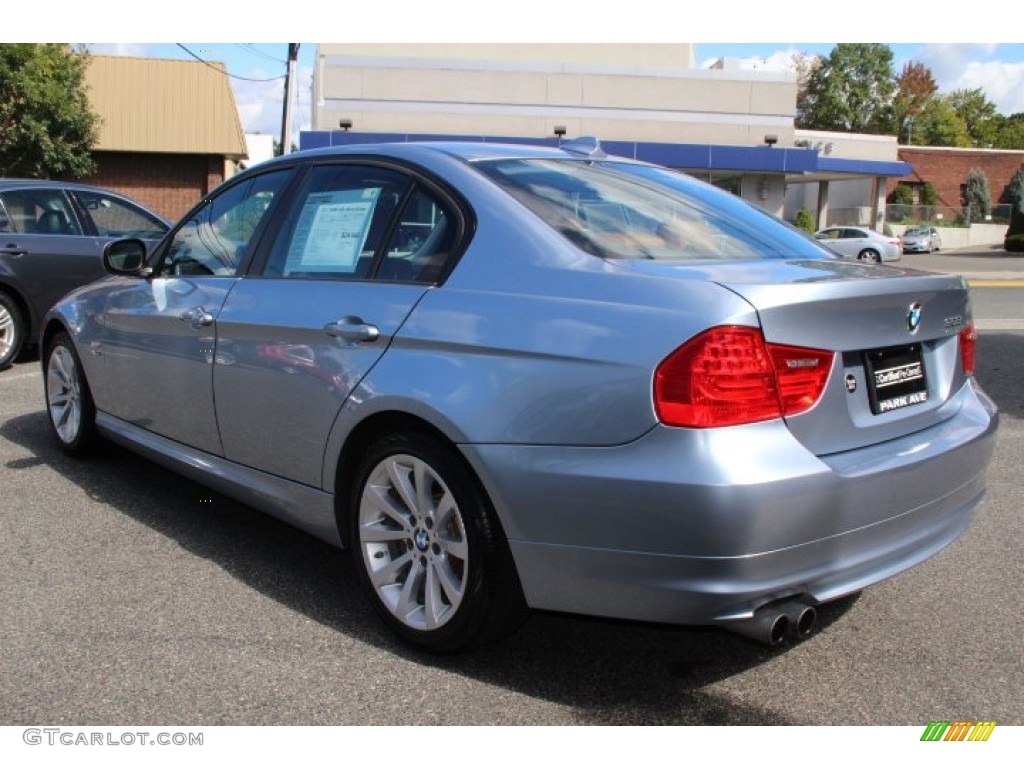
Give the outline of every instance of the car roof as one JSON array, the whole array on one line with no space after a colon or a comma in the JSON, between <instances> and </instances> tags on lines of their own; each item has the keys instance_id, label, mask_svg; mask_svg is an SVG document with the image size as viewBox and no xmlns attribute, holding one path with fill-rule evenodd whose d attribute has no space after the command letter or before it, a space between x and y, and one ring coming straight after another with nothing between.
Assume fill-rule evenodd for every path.
<instances>
[{"instance_id":1,"label":"car roof","mask_svg":"<svg viewBox=\"0 0 1024 768\"><path fill-rule=\"evenodd\" d=\"M431 154L444 154L468 161L515 158L573 159L605 159L605 154L588 155L583 151L573 151L547 146L482 142L424 141L420 142L386 142L327 147L296 152L261 163L253 168L266 169L272 165L310 158L316 158L373 155L413 161ZM635 163L631 158L606 156L613 161ZM600 147L595 141L595 149Z\"/></svg>"},{"instance_id":2,"label":"car roof","mask_svg":"<svg viewBox=\"0 0 1024 768\"><path fill-rule=\"evenodd\" d=\"M76 189L84 191L97 191L123 197L120 193L98 186L69 181L16 178L0 178L0 190L11 189L37 188L44 189L50 188L65 189Z\"/></svg>"}]
</instances>

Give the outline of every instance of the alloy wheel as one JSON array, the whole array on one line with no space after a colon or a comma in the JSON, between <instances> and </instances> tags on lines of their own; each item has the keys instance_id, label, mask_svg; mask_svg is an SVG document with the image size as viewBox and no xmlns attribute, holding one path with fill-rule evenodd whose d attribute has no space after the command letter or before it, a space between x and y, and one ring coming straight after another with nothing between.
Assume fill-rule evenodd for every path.
<instances>
[{"instance_id":1,"label":"alloy wheel","mask_svg":"<svg viewBox=\"0 0 1024 768\"><path fill-rule=\"evenodd\" d=\"M415 630L428 631L442 627L455 616L466 594L470 565L468 540L464 521L456 499L439 473L427 462L413 455L397 454L386 457L372 469L363 488L358 512L358 536L363 562L376 595L391 614L404 625Z\"/></svg>"},{"instance_id":2,"label":"alloy wheel","mask_svg":"<svg viewBox=\"0 0 1024 768\"><path fill-rule=\"evenodd\" d=\"M56 433L63 443L72 444L80 432L82 415L82 399L80 383L76 362L69 349L61 344L52 349L47 368L46 386L49 414Z\"/></svg>"}]
</instances>

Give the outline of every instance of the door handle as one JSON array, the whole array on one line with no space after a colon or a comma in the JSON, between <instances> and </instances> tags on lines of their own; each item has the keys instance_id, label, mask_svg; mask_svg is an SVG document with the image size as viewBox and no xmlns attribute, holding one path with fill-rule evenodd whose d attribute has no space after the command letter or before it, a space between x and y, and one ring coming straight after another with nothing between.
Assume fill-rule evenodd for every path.
<instances>
[{"instance_id":1,"label":"door handle","mask_svg":"<svg viewBox=\"0 0 1024 768\"><path fill-rule=\"evenodd\" d=\"M198 329L198 328L214 324L214 316L201 307L195 307L180 314L179 319L190 324L192 328Z\"/></svg>"},{"instance_id":2,"label":"door handle","mask_svg":"<svg viewBox=\"0 0 1024 768\"><path fill-rule=\"evenodd\" d=\"M19 248L15 245L12 244L0 250L0 254L17 258L26 255L27 251Z\"/></svg>"},{"instance_id":3,"label":"door handle","mask_svg":"<svg viewBox=\"0 0 1024 768\"><path fill-rule=\"evenodd\" d=\"M353 342L375 342L380 336L379 330L376 326L366 323L360 318L352 316L346 316L335 322L326 323L323 328L324 332L331 337L344 339Z\"/></svg>"}]
</instances>

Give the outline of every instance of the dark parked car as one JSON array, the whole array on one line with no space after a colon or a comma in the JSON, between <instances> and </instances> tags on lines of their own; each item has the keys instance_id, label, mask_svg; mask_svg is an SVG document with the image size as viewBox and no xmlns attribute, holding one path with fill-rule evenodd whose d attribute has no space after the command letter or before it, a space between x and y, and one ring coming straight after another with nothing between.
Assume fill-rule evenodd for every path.
<instances>
[{"instance_id":1,"label":"dark parked car","mask_svg":"<svg viewBox=\"0 0 1024 768\"><path fill-rule=\"evenodd\" d=\"M841 259L805 235L724 191L664 168L606 156L594 142L576 140L557 149L479 144L389 144L297 153L261 164L226 182L184 218L150 255L138 239L111 243L104 258L112 276L72 292L49 313L42 335L46 403L55 440L66 452L83 452L102 435L353 552L356 571L379 614L402 638L436 651L453 651L512 630L530 608L630 619L721 626L774 644L810 633L818 604L852 593L928 559L963 533L982 494L999 416L974 379L975 334L963 279Z\"/></svg>"},{"instance_id":2,"label":"dark parked car","mask_svg":"<svg viewBox=\"0 0 1024 768\"><path fill-rule=\"evenodd\" d=\"M102 249L115 238L134 237L157 240L168 230L169 222L130 199L102 188L72 183L0 178L0 370L10 365L24 345L35 341L41 319L52 305L70 290L103 276Z\"/></svg>"}]
</instances>

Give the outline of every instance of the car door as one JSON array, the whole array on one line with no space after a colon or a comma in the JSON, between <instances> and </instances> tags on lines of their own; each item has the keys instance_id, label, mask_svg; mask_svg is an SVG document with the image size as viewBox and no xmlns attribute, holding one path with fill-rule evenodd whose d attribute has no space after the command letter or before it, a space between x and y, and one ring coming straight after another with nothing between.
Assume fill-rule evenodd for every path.
<instances>
[{"instance_id":1,"label":"car door","mask_svg":"<svg viewBox=\"0 0 1024 768\"><path fill-rule=\"evenodd\" d=\"M83 227L70 201L61 189L43 187L29 188L0 191L0 209L3 213L0 231L0 270L12 280L31 304L35 317L39 318L68 291L104 275L101 257L102 243L83 232Z\"/></svg>"},{"instance_id":2,"label":"car door","mask_svg":"<svg viewBox=\"0 0 1024 768\"><path fill-rule=\"evenodd\" d=\"M854 228L843 228L839 241L842 245L842 252L846 255L853 257L857 257L863 249L870 247L877 251L881 251L878 245L871 243L867 233L862 230Z\"/></svg>"},{"instance_id":3,"label":"car door","mask_svg":"<svg viewBox=\"0 0 1024 768\"><path fill-rule=\"evenodd\" d=\"M157 253L153 276L145 279L120 278L125 281L124 290L110 291L101 322L102 330L92 348L104 356L108 397L106 409L115 416L166 437L213 454L223 455L213 403L213 372L217 319L225 299L239 279L239 272L261 232L277 198L292 174L290 167L246 178L205 201L186 216Z\"/></svg>"},{"instance_id":4,"label":"car door","mask_svg":"<svg viewBox=\"0 0 1024 768\"><path fill-rule=\"evenodd\" d=\"M259 264L229 294L218 320L218 350L214 374L217 415L226 458L248 466L315 487L321 487L323 457L329 432L346 398L386 350L394 334L437 277L457 235L455 207L435 190L400 168L369 164L365 162L312 165L274 235L266 237Z\"/></svg>"}]
</instances>

